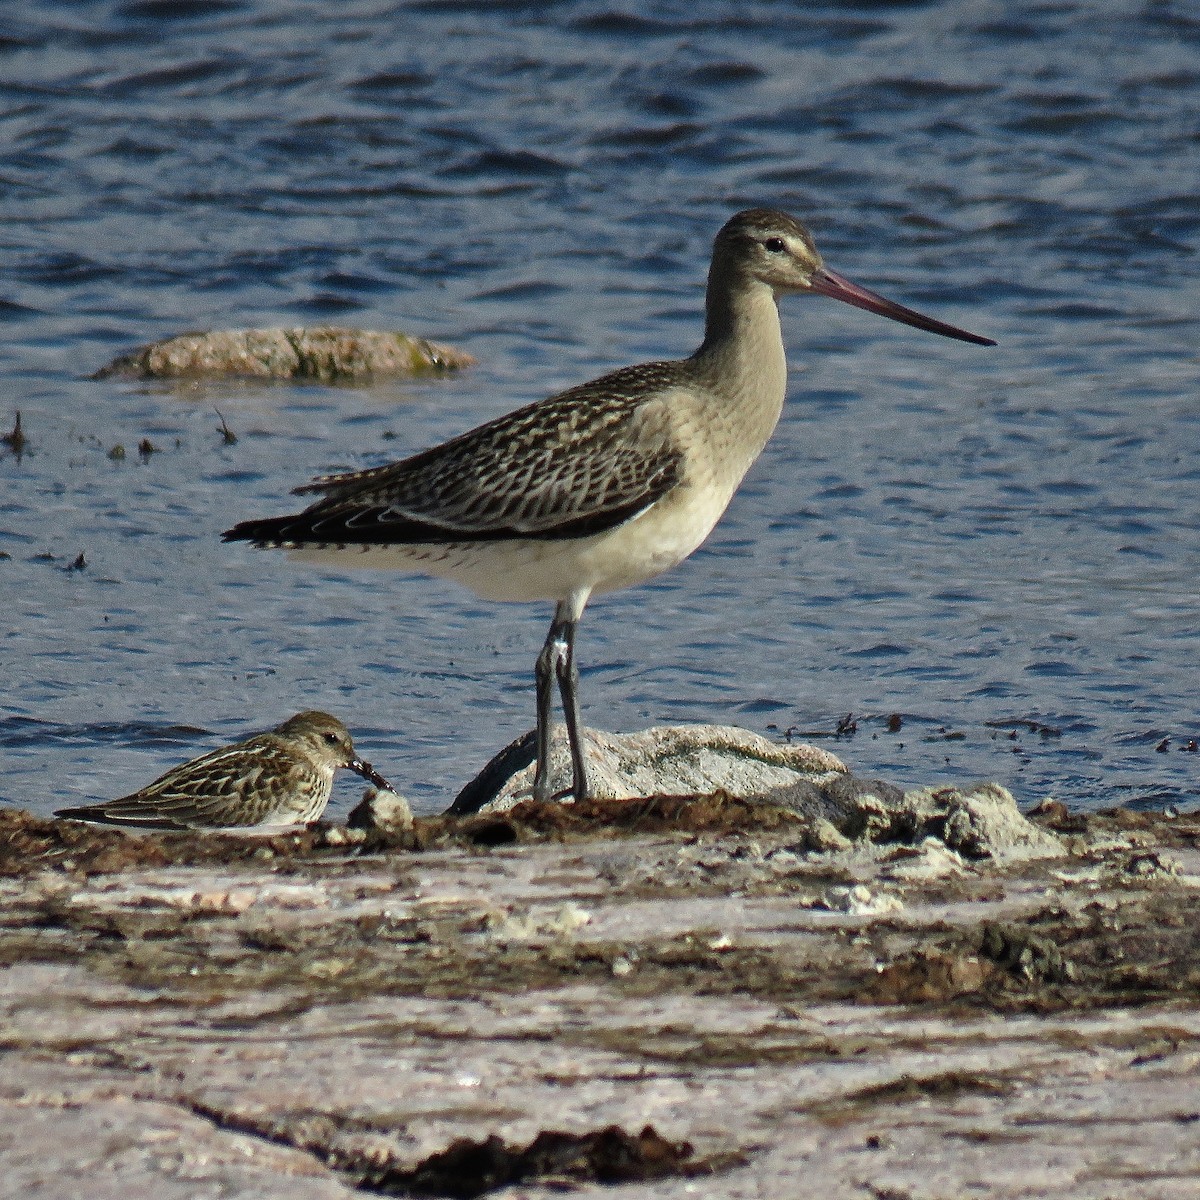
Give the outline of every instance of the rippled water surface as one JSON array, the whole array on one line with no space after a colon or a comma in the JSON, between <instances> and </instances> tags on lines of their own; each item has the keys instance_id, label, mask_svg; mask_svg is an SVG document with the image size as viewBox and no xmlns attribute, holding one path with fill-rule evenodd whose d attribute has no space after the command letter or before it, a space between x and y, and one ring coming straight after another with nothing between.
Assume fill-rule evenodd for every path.
<instances>
[{"instance_id":1,"label":"rippled water surface","mask_svg":"<svg viewBox=\"0 0 1200 1200\"><path fill-rule=\"evenodd\" d=\"M25 2L0 30L0 427L21 411L27 451L0 454L0 800L40 809L129 792L177 761L313 706L342 715L365 754L427 809L443 806L494 750L532 725L531 671L550 614L540 606L489 606L451 584L415 577L318 571L217 538L237 518L290 511L289 489L317 473L384 462L608 368L695 348L711 235L733 211L757 203L787 208L809 222L830 265L857 281L1001 341L994 351L942 340L818 298L783 301L792 380L782 425L705 548L672 574L589 607L580 638L586 720L610 731L676 721L734 722L771 735L829 733L851 712L858 732L831 745L855 770L909 784L999 778L1027 805L1051 794L1080 805L1194 803L1200 786L1197 695L1200 274L1200 26L1193 6L1168 2L602 3ZM409 330L469 349L480 365L465 375L367 389L281 386L155 387L85 378L120 350L187 329L327 322ZM360 790L353 779L335 793L343 809ZM217 409L239 440L224 444Z\"/></svg>"}]
</instances>

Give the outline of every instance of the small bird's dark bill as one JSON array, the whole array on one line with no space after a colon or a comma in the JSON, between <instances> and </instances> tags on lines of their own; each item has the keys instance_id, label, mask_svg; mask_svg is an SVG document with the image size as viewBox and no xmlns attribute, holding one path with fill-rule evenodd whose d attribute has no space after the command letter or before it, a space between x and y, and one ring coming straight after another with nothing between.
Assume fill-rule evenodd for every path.
<instances>
[{"instance_id":1,"label":"small bird's dark bill","mask_svg":"<svg viewBox=\"0 0 1200 1200\"><path fill-rule=\"evenodd\" d=\"M823 266L815 272L811 280L811 288L815 292L929 332L975 344L992 346L997 344L994 340L977 335L929 317L899 304L854 283Z\"/></svg>"},{"instance_id":2,"label":"small bird's dark bill","mask_svg":"<svg viewBox=\"0 0 1200 1200\"><path fill-rule=\"evenodd\" d=\"M397 789L392 785L367 762L360 759L356 759L346 764L347 768L362 776L380 790L397 793Z\"/></svg>"}]
</instances>

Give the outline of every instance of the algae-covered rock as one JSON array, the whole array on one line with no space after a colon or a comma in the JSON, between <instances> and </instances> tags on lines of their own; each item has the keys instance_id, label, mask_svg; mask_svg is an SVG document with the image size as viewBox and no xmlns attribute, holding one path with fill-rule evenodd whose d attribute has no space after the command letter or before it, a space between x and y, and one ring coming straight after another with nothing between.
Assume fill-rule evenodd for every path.
<instances>
[{"instance_id":1,"label":"algae-covered rock","mask_svg":"<svg viewBox=\"0 0 1200 1200\"><path fill-rule=\"evenodd\" d=\"M938 831L948 847L967 858L1031 859L1063 856L1065 850L1062 840L1054 834L1035 825L1020 812L1012 795L1000 784L986 783L965 792L957 788L926 788L905 793L905 805L912 810L915 822L931 832Z\"/></svg>"},{"instance_id":2,"label":"algae-covered rock","mask_svg":"<svg viewBox=\"0 0 1200 1200\"><path fill-rule=\"evenodd\" d=\"M278 380L313 380L321 382L351 382L467 367L476 361L469 354L447 346L394 331L376 331L328 326L305 328L247 329L190 333L153 343L116 358L91 378L186 379L244 378Z\"/></svg>"},{"instance_id":3,"label":"algae-covered rock","mask_svg":"<svg viewBox=\"0 0 1200 1200\"><path fill-rule=\"evenodd\" d=\"M984 783L967 790L951 786L920 788L906 792L884 781L845 774L822 780L801 780L757 798L784 806L816 823L824 821L852 843L922 845L932 838L963 859L1032 859L1062 856L1066 846L1057 835L1032 823L1018 808L1013 796L998 783Z\"/></svg>"}]
</instances>

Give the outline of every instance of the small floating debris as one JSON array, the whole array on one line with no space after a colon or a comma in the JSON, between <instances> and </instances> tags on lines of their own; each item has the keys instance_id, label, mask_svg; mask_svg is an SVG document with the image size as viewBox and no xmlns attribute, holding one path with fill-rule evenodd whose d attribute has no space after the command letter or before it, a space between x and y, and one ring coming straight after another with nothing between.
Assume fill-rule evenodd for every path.
<instances>
[{"instance_id":1,"label":"small floating debris","mask_svg":"<svg viewBox=\"0 0 1200 1200\"><path fill-rule=\"evenodd\" d=\"M28 440L22 429L21 413L18 409L15 414L15 420L13 428L9 433L0 436L0 443L9 447L19 461L28 443Z\"/></svg>"},{"instance_id":2,"label":"small floating debris","mask_svg":"<svg viewBox=\"0 0 1200 1200\"><path fill-rule=\"evenodd\" d=\"M229 427L223 414L218 410L214 409L221 423L217 430L222 434L223 444L228 445L233 445L237 443L238 439L236 435Z\"/></svg>"},{"instance_id":3,"label":"small floating debris","mask_svg":"<svg viewBox=\"0 0 1200 1200\"><path fill-rule=\"evenodd\" d=\"M330 326L309 327L229 330L189 333L147 345L118 357L90 377L97 380L118 377L138 379L207 379L238 378L330 382L353 382L460 368L472 365L476 360L464 351L394 331L376 331Z\"/></svg>"},{"instance_id":4,"label":"small floating debris","mask_svg":"<svg viewBox=\"0 0 1200 1200\"><path fill-rule=\"evenodd\" d=\"M1009 737L1015 740L1022 729L1045 738L1054 737L1060 737L1064 734L1062 729L1028 718L1009 718L997 720L984 721L986 727L1001 730L1010 730Z\"/></svg>"}]
</instances>

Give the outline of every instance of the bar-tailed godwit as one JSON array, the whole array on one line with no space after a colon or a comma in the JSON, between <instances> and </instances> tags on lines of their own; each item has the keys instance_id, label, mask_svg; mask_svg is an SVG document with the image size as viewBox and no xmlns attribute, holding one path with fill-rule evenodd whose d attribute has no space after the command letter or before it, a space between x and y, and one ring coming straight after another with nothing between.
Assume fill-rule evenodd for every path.
<instances>
[{"instance_id":1,"label":"bar-tailed godwit","mask_svg":"<svg viewBox=\"0 0 1200 1200\"><path fill-rule=\"evenodd\" d=\"M590 596L640 583L681 562L704 541L773 432L784 402L787 371L777 305L782 294L821 294L936 334L986 346L994 342L915 312L851 282L825 267L805 226L784 212L754 208L734 215L716 236L707 286L705 336L689 358L628 367L507 414L400 462L354 473L324 477L296 490L321 497L299 514L243 521L223 537L286 549L305 560L347 566L394 568L450 577L493 601L553 600L556 612L536 666L537 746L534 799L549 799L550 718L555 678L561 694L577 799L588 795L573 644L577 623Z\"/></svg>"}]
</instances>

